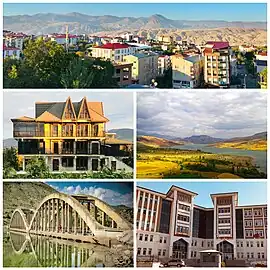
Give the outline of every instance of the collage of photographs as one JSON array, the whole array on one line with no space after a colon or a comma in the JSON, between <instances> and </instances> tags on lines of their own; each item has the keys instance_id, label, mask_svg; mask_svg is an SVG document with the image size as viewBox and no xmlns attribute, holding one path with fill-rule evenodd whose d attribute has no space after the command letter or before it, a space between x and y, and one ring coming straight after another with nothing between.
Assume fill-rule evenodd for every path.
<instances>
[{"instance_id":1,"label":"collage of photographs","mask_svg":"<svg viewBox=\"0 0 270 270\"><path fill-rule=\"evenodd\" d=\"M57 268L70 267L144 268L183 267L267 267L267 188L267 57L267 2L220 3L216 2L183 3L143 2L126 3L103 2L97 3L85 2L75 3L67 1L60 2L3 2L2 65L3 69L2 138L2 267L24 268L51 267Z\"/></svg>"}]
</instances>

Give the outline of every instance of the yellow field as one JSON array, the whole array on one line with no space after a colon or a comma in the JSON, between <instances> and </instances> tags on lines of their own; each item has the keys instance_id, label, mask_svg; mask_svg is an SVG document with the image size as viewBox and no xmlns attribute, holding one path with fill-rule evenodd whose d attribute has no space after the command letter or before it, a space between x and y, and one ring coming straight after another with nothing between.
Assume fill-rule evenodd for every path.
<instances>
[{"instance_id":1,"label":"yellow field","mask_svg":"<svg viewBox=\"0 0 270 270\"><path fill-rule=\"evenodd\" d=\"M255 140L251 141L235 142L231 142L219 143L215 144L215 147L222 148L233 148L238 149L249 150L266 151L267 149L267 144L266 140Z\"/></svg>"},{"instance_id":2,"label":"yellow field","mask_svg":"<svg viewBox=\"0 0 270 270\"><path fill-rule=\"evenodd\" d=\"M240 178L240 177L231 173L232 166L245 166L252 163L252 158L248 157L212 154L197 152L189 152L185 151L176 153L172 151L172 152L169 151L166 153L161 150L160 152L142 153L138 153L139 157L137 160L137 178L142 179L157 178L155 179L162 178L167 175L177 175L184 174L199 175L200 178ZM206 165L208 160L219 160L233 162L234 165L218 164L214 165L220 172L211 171L207 171L191 170L184 168L188 165Z\"/></svg>"}]
</instances>

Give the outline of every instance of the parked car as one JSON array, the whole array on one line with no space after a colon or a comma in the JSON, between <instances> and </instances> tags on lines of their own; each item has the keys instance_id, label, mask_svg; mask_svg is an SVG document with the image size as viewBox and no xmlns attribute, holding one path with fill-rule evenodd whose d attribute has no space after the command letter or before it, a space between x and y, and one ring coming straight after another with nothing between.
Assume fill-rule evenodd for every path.
<instances>
[{"instance_id":1,"label":"parked car","mask_svg":"<svg viewBox=\"0 0 270 270\"><path fill-rule=\"evenodd\" d=\"M165 263L161 263L160 266L161 267L185 267L185 262L181 259L173 259L169 260L169 261Z\"/></svg>"}]
</instances>

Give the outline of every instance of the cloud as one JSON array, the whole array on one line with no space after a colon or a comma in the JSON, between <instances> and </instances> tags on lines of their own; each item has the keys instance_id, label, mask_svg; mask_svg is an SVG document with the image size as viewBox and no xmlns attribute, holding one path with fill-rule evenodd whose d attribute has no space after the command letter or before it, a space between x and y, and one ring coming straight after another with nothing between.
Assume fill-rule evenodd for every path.
<instances>
[{"instance_id":1,"label":"cloud","mask_svg":"<svg viewBox=\"0 0 270 270\"><path fill-rule=\"evenodd\" d=\"M106 202L111 205L125 205L131 207L133 207L133 194L132 192L124 194L122 194L113 190L99 187L92 186L83 188L79 185L76 186L72 185L70 186L66 186L63 188L57 190L61 192L72 195L80 195L78 194L90 195L100 199ZM51 186L55 188L56 187L51 185Z\"/></svg>"},{"instance_id":2,"label":"cloud","mask_svg":"<svg viewBox=\"0 0 270 270\"><path fill-rule=\"evenodd\" d=\"M177 137L185 137L195 135L207 135L215 137L228 138L238 136L244 136L251 135L257 132L266 131L267 119L267 93L259 91L253 92L216 90L216 91L206 90L208 91L192 91L152 93L137 93L137 129L140 134L158 133L158 134Z\"/></svg>"}]
</instances>

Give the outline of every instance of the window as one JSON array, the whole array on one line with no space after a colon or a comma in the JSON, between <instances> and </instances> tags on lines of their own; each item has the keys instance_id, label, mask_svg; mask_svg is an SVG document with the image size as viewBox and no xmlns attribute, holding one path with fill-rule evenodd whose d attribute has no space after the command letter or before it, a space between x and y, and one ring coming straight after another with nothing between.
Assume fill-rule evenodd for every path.
<instances>
[{"instance_id":1,"label":"window","mask_svg":"<svg viewBox=\"0 0 270 270\"><path fill-rule=\"evenodd\" d=\"M166 244L167 239L168 238L164 237L164 244Z\"/></svg>"},{"instance_id":2,"label":"window","mask_svg":"<svg viewBox=\"0 0 270 270\"><path fill-rule=\"evenodd\" d=\"M247 252L247 259L249 259L250 255L249 257L249 252Z\"/></svg>"},{"instance_id":3,"label":"window","mask_svg":"<svg viewBox=\"0 0 270 270\"><path fill-rule=\"evenodd\" d=\"M193 257L193 251L191 251L191 257Z\"/></svg>"},{"instance_id":4,"label":"window","mask_svg":"<svg viewBox=\"0 0 270 270\"><path fill-rule=\"evenodd\" d=\"M73 157L69 157L67 158L62 158L62 167L73 167Z\"/></svg>"},{"instance_id":5,"label":"window","mask_svg":"<svg viewBox=\"0 0 270 270\"><path fill-rule=\"evenodd\" d=\"M139 236L139 240L142 241L143 239L143 234L140 234Z\"/></svg>"},{"instance_id":6,"label":"window","mask_svg":"<svg viewBox=\"0 0 270 270\"><path fill-rule=\"evenodd\" d=\"M149 248L148 251L148 255L150 255L151 257L152 252L152 248Z\"/></svg>"},{"instance_id":7,"label":"window","mask_svg":"<svg viewBox=\"0 0 270 270\"><path fill-rule=\"evenodd\" d=\"M143 248L143 255L146 255L147 249L145 248Z\"/></svg>"},{"instance_id":8,"label":"window","mask_svg":"<svg viewBox=\"0 0 270 270\"><path fill-rule=\"evenodd\" d=\"M148 234L145 234L145 239L144 239L147 243L148 239Z\"/></svg>"},{"instance_id":9,"label":"window","mask_svg":"<svg viewBox=\"0 0 270 270\"><path fill-rule=\"evenodd\" d=\"M257 242L257 247L260 247L260 242Z\"/></svg>"},{"instance_id":10,"label":"window","mask_svg":"<svg viewBox=\"0 0 270 270\"><path fill-rule=\"evenodd\" d=\"M264 253L262 251L261 256L261 258L264 259Z\"/></svg>"},{"instance_id":11,"label":"window","mask_svg":"<svg viewBox=\"0 0 270 270\"><path fill-rule=\"evenodd\" d=\"M237 242L237 247L239 247L239 242L237 240L236 244Z\"/></svg>"},{"instance_id":12,"label":"window","mask_svg":"<svg viewBox=\"0 0 270 270\"><path fill-rule=\"evenodd\" d=\"M153 242L153 235L150 235L150 242Z\"/></svg>"},{"instance_id":13,"label":"window","mask_svg":"<svg viewBox=\"0 0 270 270\"><path fill-rule=\"evenodd\" d=\"M238 251L237 253L237 257L239 260L240 256L240 253Z\"/></svg>"},{"instance_id":14,"label":"window","mask_svg":"<svg viewBox=\"0 0 270 270\"><path fill-rule=\"evenodd\" d=\"M158 249L158 256L161 256L161 249Z\"/></svg>"},{"instance_id":15,"label":"window","mask_svg":"<svg viewBox=\"0 0 270 270\"><path fill-rule=\"evenodd\" d=\"M261 243L261 247L264 247L264 244L262 240Z\"/></svg>"},{"instance_id":16,"label":"window","mask_svg":"<svg viewBox=\"0 0 270 270\"><path fill-rule=\"evenodd\" d=\"M250 242L250 247L253 247L253 241Z\"/></svg>"},{"instance_id":17,"label":"window","mask_svg":"<svg viewBox=\"0 0 270 270\"><path fill-rule=\"evenodd\" d=\"M56 124L57 125L52 125L52 137L58 137L58 125Z\"/></svg>"},{"instance_id":18,"label":"window","mask_svg":"<svg viewBox=\"0 0 270 270\"><path fill-rule=\"evenodd\" d=\"M75 115L74 114L71 106L71 102L69 101L65 110L64 117L66 119L75 119Z\"/></svg>"},{"instance_id":19,"label":"window","mask_svg":"<svg viewBox=\"0 0 270 270\"><path fill-rule=\"evenodd\" d=\"M160 237L160 243L162 243L163 239L163 237Z\"/></svg>"},{"instance_id":20,"label":"window","mask_svg":"<svg viewBox=\"0 0 270 270\"><path fill-rule=\"evenodd\" d=\"M204 245L204 241L202 241L201 246L202 248Z\"/></svg>"},{"instance_id":21,"label":"window","mask_svg":"<svg viewBox=\"0 0 270 270\"><path fill-rule=\"evenodd\" d=\"M163 254L161 255L166 256L166 249L163 249Z\"/></svg>"},{"instance_id":22,"label":"window","mask_svg":"<svg viewBox=\"0 0 270 270\"><path fill-rule=\"evenodd\" d=\"M71 124L63 124L62 127L62 136L65 137L73 137L73 125Z\"/></svg>"},{"instance_id":23,"label":"window","mask_svg":"<svg viewBox=\"0 0 270 270\"><path fill-rule=\"evenodd\" d=\"M77 136L80 137L87 137L88 135L88 125L86 124L78 124L77 127Z\"/></svg>"},{"instance_id":24,"label":"window","mask_svg":"<svg viewBox=\"0 0 270 270\"><path fill-rule=\"evenodd\" d=\"M254 257L254 253L252 251L251 256L252 260Z\"/></svg>"},{"instance_id":25,"label":"window","mask_svg":"<svg viewBox=\"0 0 270 270\"><path fill-rule=\"evenodd\" d=\"M195 239L194 244L194 246L197 246L197 241Z\"/></svg>"},{"instance_id":26,"label":"window","mask_svg":"<svg viewBox=\"0 0 270 270\"><path fill-rule=\"evenodd\" d=\"M194 251L194 257L198 256L197 255L196 251Z\"/></svg>"},{"instance_id":27,"label":"window","mask_svg":"<svg viewBox=\"0 0 270 270\"><path fill-rule=\"evenodd\" d=\"M244 258L244 254L245 253L241 252L241 258Z\"/></svg>"},{"instance_id":28,"label":"window","mask_svg":"<svg viewBox=\"0 0 270 270\"><path fill-rule=\"evenodd\" d=\"M258 259L260 259L260 253L258 253Z\"/></svg>"},{"instance_id":29,"label":"window","mask_svg":"<svg viewBox=\"0 0 270 270\"><path fill-rule=\"evenodd\" d=\"M141 253L141 248L138 248L137 251L137 255L140 255Z\"/></svg>"},{"instance_id":30,"label":"window","mask_svg":"<svg viewBox=\"0 0 270 270\"><path fill-rule=\"evenodd\" d=\"M88 119L90 118L86 104L86 103L84 100L79 116L79 118L84 119Z\"/></svg>"},{"instance_id":31,"label":"window","mask_svg":"<svg viewBox=\"0 0 270 270\"><path fill-rule=\"evenodd\" d=\"M243 246L243 242L240 242L241 246L242 248Z\"/></svg>"}]
</instances>

